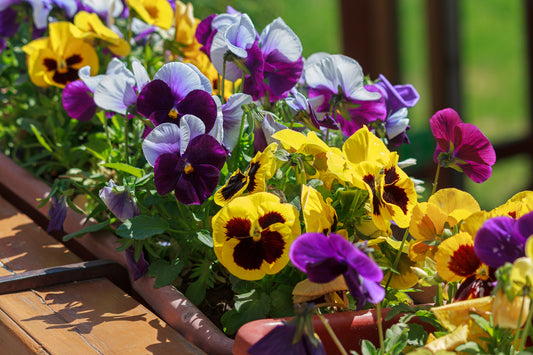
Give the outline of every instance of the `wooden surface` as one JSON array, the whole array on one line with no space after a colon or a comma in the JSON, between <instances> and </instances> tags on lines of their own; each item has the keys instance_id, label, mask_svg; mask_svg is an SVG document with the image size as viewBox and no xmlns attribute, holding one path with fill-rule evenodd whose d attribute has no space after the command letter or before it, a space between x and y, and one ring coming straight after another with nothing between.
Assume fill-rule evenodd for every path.
<instances>
[{"instance_id":1,"label":"wooden surface","mask_svg":"<svg viewBox=\"0 0 533 355\"><path fill-rule=\"evenodd\" d=\"M48 287L0 295L0 353L19 354L201 354L204 353L187 341L177 332L146 308L105 278L98 278L85 281L63 283ZM0 276L32 270L80 262L81 260L36 225L25 215L20 213L0 196Z\"/></svg>"}]
</instances>

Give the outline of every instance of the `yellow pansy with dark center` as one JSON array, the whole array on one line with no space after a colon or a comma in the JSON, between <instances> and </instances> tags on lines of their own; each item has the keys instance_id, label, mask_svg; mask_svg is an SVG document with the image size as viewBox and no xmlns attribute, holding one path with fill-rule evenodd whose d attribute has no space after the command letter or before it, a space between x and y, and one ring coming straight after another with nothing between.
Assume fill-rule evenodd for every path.
<instances>
[{"instance_id":1,"label":"yellow pansy with dark center","mask_svg":"<svg viewBox=\"0 0 533 355\"><path fill-rule=\"evenodd\" d=\"M127 5L137 13L142 20L151 25L154 25L166 30L170 29L174 16L174 11L167 0L126 0Z\"/></svg>"},{"instance_id":2,"label":"yellow pansy with dark center","mask_svg":"<svg viewBox=\"0 0 533 355\"><path fill-rule=\"evenodd\" d=\"M223 207L213 218L212 222L213 228L214 250L220 262L234 275L245 280L259 280L266 274L274 274L282 270L289 261L288 253L291 242L301 233L297 210L293 205L281 203L276 195L264 191L253 195L237 197Z\"/></svg>"},{"instance_id":3,"label":"yellow pansy with dark center","mask_svg":"<svg viewBox=\"0 0 533 355\"><path fill-rule=\"evenodd\" d=\"M274 172L274 157L273 152L278 145L274 144L269 146L262 152L258 152L253 158L245 172L243 173L238 169L232 174L224 186L222 187L216 192L214 200L218 205L223 206L234 198L244 193L248 193L248 194L265 191L266 180L272 177Z\"/></svg>"},{"instance_id":4,"label":"yellow pansy with dark center","mask_svg":"<svg viewBox=\"0 0 533 355\"><path fill-rule=\"evenodd\" d=\"M359 178L364 184L364 188L368 191L370 198L372 210L372 217L376 227L386 231L388 221L392 220L401 228L406 228L409 224L411 212L416 203L417 197L413 181L397 166L398 154L394 152L389 155L389 160L384 166L376 162L363 162L355 166L356 177L352 183L356 186L360 186Z\"/></svg>"},{"instance_id":5,"label":"yellow pansy with dark center","mask_svg":"<svg viewBox=\"0 0 533 355\"><path fill-rule=\"evenodd\" d=\"M98 74L99 62L98 57L93 47L81 39L82 35L81 31L71 23L67 22L54 22L49 25L49 36L37 39L22 47L27 56L28 71L31 79L34 84L41 87L46 87L52 85L63 88L67 84L78 79L78 71L81 67L90 66L92 75Z\"/></svg>"}]
</instances>

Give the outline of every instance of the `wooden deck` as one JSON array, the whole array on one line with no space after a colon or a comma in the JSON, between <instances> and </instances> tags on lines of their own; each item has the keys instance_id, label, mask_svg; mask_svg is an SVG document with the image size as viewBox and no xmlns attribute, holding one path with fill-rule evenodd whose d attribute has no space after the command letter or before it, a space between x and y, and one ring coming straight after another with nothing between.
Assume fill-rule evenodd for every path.
<instances>
[{"instance_id":1,"label":"wooden deck","mask_svg":"<svg viewBox=\"0 0 533 355\"><path fill-rule=\"evenodd\" d=\"M0 353L21 354L203 354L203 352L189 342L152 312L106 278L101 277L86 280L55 284L51 286L34 288L10 293L6 285L0 283ZM67 265L81 262L81 260L39 227L28 217L21 213L0 196L0 278L33 270Z\"/></svg>"}]
</instances>

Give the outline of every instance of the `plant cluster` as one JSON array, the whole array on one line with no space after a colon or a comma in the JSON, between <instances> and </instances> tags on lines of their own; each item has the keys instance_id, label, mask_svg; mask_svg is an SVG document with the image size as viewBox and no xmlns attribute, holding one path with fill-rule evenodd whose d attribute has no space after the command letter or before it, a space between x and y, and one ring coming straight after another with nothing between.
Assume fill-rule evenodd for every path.
<instances>
[{"instance_id":1,"label":"plant cluster","mask_svg":"<svg viewBox=\"0 0 533 355\"><path fill-rule=\"evenodd\" d=\"M473 353L517 353L525 349L532 317L530 302L533 278L533 192L522 191L492 211L483 211L471 194L454 188L438 189L440 167L455 169L480 184L489 178L497 157L491 144L475 125L466 123L450 108L436 112L429 121L436 144L434 156L436 175L428 201L422 201L423 182L407 175L412 159L401 160L396 148L409 142L409 109L418 103L419 93L410 85L393 85L382 75L369 79L355 60L340 54L316 53L304 59L299 38L279 17L258 32L249 16L234 9L199 20L194 17L192 5L167 0L43 1L10 0L0 3L0 99L2 103L0 144L5 153L52 184L52 192L41 204L51 203L49 231L61 230L67 205L98 222L64 237L65 241L100 229L112 229L126 253L134 280L146 274L155 278L155 287L174 285L198 306L213 303L210 292L230 288L234 294L219 322L228 334L234 334L242 324L258 318L295 316L294 320L275 330L252 348L251 353L273 353L279 344L315 353L324 352L309 323L309 314L343 310L391 307L390 316L403 312L402 322L388 330L379 347L363 342L363 354L432 353L450 351ZM434 307L407 307L421 290L435 291ZM428 335L420 325L408 322L415 316L430 323L436 330Z\"/></svg>"}]
</instances>

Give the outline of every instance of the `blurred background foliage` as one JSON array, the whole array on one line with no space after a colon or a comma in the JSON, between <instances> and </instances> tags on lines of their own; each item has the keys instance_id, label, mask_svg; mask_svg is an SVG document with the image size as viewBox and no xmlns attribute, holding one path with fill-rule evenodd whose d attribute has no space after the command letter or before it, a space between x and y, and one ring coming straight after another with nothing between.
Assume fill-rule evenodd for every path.
<instances>
[{"instance_id":1,"label":"blurred background foliage","mask_svg":"<svg viewBox=\"0 0 533 355\"><path fill-rule=\"evenodd\" d=\"M513 0L471 0L459 1L461 73L462 81L462 119L477 125L486 136L495 144L519 138L529 129L529 112L526 55L525 10L523 1ZM227 4L250 15L258 31L279 15L302 40L305 58L315 52L342 53L342 36L340 20L340 0L272 0L267 2L250 0L219 1L205 0L194 0L195 16L202 18L210 14L224 12ZM398 37L400 49L400 68L401 82L396 84L412 83L422 96L417 106L410 110L411 128L409 135L414 145L410 150L420 160L431 160L435 144L429 129L429 119L432 114L430 104L429 64L427 42L426 4L424 0L398 0ZM518 156L496 162L492 177L480 186L465 178L465 188L474 195L484 209L490 209L504 202L515 193L527 188L533 169L527 157Z\"/></svg>"}]
</instances>

